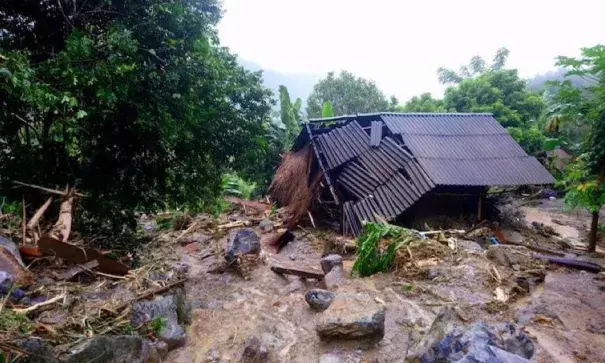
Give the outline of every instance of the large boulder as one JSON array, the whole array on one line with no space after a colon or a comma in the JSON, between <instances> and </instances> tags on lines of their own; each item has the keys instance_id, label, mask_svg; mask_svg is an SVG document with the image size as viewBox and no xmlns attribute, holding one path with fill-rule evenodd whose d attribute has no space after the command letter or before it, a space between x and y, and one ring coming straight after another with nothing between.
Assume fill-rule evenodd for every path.
<instances>
[{"instance_id":1,"label":"large boulder","mask_svg":"<svg viewBox=\"0 0 605 363\"><path fill-rule=\"evenodd\" d=\"M247 254L259 254L261 249L260 238L251 228L245 228L229 234L225 257L228 263L233 263L236 259L239 256Z\"/></svg>"},{"instance_id":2,"label":"large boulder","mask_svg":"<svg viewBox=\"0 0 605 363\"><path fill-rule=\"evenodd\" d=\"M355 299L350 298L342 299L337 298L323 314L316 326L316 331L319 337L324 340L339 339L367 339L371 341L376 342L383 338L385 331L385 320L386 310L384 306L378 304L371 300Z\"/></svg>"},{"instance_id":3,"label":"large boulder","mask_svg":"<svg viewBox=\"0 0 605 363\"><path fill-rule=\"evenodd\" d=\"M334 293L326 290L320 289L310 289L305 295L305 300L309 305L312 309L316 310L321 311L328 309L332 302L334 298Z\"/></svg>"},{"instance_id":4,"label":"large boulder","mask_svg":"<svg viewBox=\"0 0 605 363\"><path fill-rule=\"evenodd\" d=\"M453 315L455 311L451 308L445 308L436 318L427 334L410 352L406 358L406 362L415 363L435 362L454 363L474 363L478 362L493 363L529 363L529 359L534 355L535 348L530 338L513 324L497 323L487 324L479 321L468 328L460 324L458 318Z\"/></svg>"},{"instance_id":5,"label":"large boulder","mask_svg":"<svg viewBox=\"0 0 605 363\"><path fill-rule=\"evenodd\" d=\"M75 347L72 351L62 362L67 363L97 362L112 363L159 363L160 359L156 350L151 345L147 339L139 336L97 336Z\"/></svg>"},{"instance_id":6,"label":"large boulder","mask_svg":"<svg viewBox=\"0 0 605 363\"><path fill-rule=\"evenodd\" d=\"M131 318L131 322L133 326L140 326L157 319L164 319L165 324L157 334L158 339L166 343L168 351L184 345L186 342L186 336L184 328L179 323L179 311L181 311L181 317L180 321L184 323L186 319L182 312L183 306L178 295L170 295L164 297L160 296L151 301L142 301L138 302L133 306Z\"/></svg>"}]
</instances>

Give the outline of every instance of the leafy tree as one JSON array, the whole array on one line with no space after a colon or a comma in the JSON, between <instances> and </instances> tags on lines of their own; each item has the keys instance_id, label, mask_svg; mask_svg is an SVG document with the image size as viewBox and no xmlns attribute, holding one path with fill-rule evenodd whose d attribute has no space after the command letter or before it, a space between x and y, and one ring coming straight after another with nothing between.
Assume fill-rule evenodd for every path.
<instances>
[{"instance_id":1,"label":"leafy tree","mask_svg":"<svg viewBox=\"0 0 605 363\"><path fill-rule=\"evenodd\" d=\"M458 72L454 70L441 67L437 70L439 81L443 84L457 84L468 78L473 78L484 74L489 71L497 71L504 68L510 51L506 48L501 48L497 50L492 63L488 68L487 62L479 56L473 56L468 65L461 66Z\"/></svg>"},{"instance_id":2,"label":"leafy tree","mask_svg":"<svg viewBox=\"0 0 605 363\"><path fill-rule=\"evenodd\" d=\"M419 96L414 96L403 105L395 107L395 111L400 112L447 112L443 100L438 99L434 99L430 93L424 93Z\"/></svg>"},{"instance_id":3,"label":"leafy tree","mask_svg":"<svg viewBox=\"0 0 605 363\"><path fill-rule=\"evenodd\" d=\"M82 200L84 211L77 219L83 232L90 228L109 236L134 231L134 210L150 210L178 204L200 209L220 193L220 180L225 171L238 171L247 177L259 177L259 164L268 154L267 136L269 132L270 92L261 85L261 73L250 73L239 66L235 57L219 45L215 27L221 16L221 10L217 0L186 0L174 2L160 0L128 1L8 0L0 11L0 145L0 182L3 188L2 194L20 198L20 192L8 187L10 181L16 179L49 186L75 185L91 197Z\"/></svg>"},{"instance_id":4,"label":"leafy tree","mask_svg":"<svg viewBox=\"0 0 605 363\"><path fill-rule=\"evenodd\" d=\"M578 116L591 121L591 131L589 137L583 145L584 152L568 172L566 202L573 207L582 206L588 209L592 214L592 220L589 235L589 251L594 252L596 248L596 240L600 209L605 202L605 109L602 104L605 100L605 46L600 45L583 49L581 58L559 57L557 64L569 69L568 75L574 75L594 82L583 92L573 91L567 83L560 92L562 99L569 102L562 103L560 108L562 117L558 120L576 119Z\"/></svg>"},{"instance_id":5,"label":"leafy tree","mask_svg":"<svg viewBox=\"0 0 605 363\"><path fill-rule=\"evenodd\" d=\"M343 71L336 77L333 72L328 73L327 77L319 81L314 87L307 101L307 116L310 118L316 118L321 117L324 102L329 101L333 108L334 115L343 115L359 113L378 112L389 110L389 103L382 92L378 88L374 82L354 76L351 72Z\"/></svg>"},{"instance_id":6,"label":"leafy tree","mask_svg":"<svg viewBox=\"0 0 605 363\"><path fill-rule=\"evenodd\" d=\"M332 105L329 101L325 101L322 106L322 112L321 117L324 118L334 117L334 113Z\"/></svg>"},{"instance_id":7,"label":"leafy tree","mask_svg":"<svg viewBox=\"0 0 605 363\"><path fill-rule=\"evenodd\" d=\"M302 104L300 97L293 103L291 102L289 92L285 86L281 85L279 88L280 102L280 118L285 128L283 151L288 153L301 130L300 120L301 122L302 120L301 110Z\"/></svg>"}]
</instances>

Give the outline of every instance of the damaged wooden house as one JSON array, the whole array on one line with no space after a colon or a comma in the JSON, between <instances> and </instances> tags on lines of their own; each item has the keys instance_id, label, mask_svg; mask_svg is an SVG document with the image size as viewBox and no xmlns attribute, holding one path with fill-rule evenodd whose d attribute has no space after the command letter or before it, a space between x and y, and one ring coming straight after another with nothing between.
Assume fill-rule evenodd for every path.
<instances>
[{"instance_id":1,"label":"damaged wooden house","mask_svg":"<svg viewBox=\"0 0 605 363\"><path fill-rule=\"evenodd\" d=\"M459 207L470 200L480 216L482 199L489 187L552 184L555 180L536 158L528 155L491 114L475 113L373 113L312 120L305 124L291 152L285 155L269 189L271 197L291 212L293 224L306 213L313 202L329 203L337 206L341 214L343 234L359 235L363 221L406 219L417 213L440 213L436 209L449 206Z\"/></svg>"}]
</instances>

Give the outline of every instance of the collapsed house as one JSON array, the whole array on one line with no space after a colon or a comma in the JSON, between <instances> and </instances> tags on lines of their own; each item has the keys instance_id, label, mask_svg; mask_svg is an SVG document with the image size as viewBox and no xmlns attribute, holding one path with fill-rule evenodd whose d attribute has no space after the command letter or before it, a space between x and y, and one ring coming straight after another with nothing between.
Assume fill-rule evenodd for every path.
<instances>
[{"instance_id":1,"label":"collapsed house","mask_svg":"<svg viewBox=\"0 0 605 363\"><path fill-rule=\"evenodd\" d=\"M491 114L477 113L372 113L311 120L305 124L291 152L284 158L269 189L269 193L280 205L289 207L294 221L305 214L313 200L311 195L318 196L322 202L334 203L341 211L343 234L359 235L363 221L391 221L424 205L429 209L445 197L472 196L476 199L477 213L481 215L481 200L489 187L552 184L556 180L534 157L528 155Z\"/></svg>"}]
</instances>

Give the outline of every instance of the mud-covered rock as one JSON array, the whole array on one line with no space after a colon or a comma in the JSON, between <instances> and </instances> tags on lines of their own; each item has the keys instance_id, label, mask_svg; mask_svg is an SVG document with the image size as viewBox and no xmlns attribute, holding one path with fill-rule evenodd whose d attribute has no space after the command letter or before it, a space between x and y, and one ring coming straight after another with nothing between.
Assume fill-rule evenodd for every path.
<instances>
[{"instance_id":1,"label":"mud-covered rock","mask_svg":"<svg viewBox=\"0 0 605 363\"><path fill-rule=\"evenodd\" d=\"M490 245L486 253L487 257L498 262L500 264L504 266L523 265L528 265L531 261L531 253L526 247L510 245L504 245L501 244L497 245Z\"/></svg>"},{"instance_id":2,"label":"mud-covered rock","mask_svg":"<svg viewBox=\"0 0 605 363\"><path fill-rule=\"evenodd\" d=\"M264 345L260 338L255 335L250 335L246 339L241 361L244 363L263 363L268 362L268 350L265 344Z\"/></svg>"},{"instance_id":3,"label":"mud-covered rock","mask_svg":"<svg viewBox=\"0 0 605 363\"><path fill-rule=\"evenodd\" d=\"M342 269L343 265L343 260L341 255L335 254L330 254L321 258L321 267L325 274L329 273L333 268L338 267Z\"/></svg>"},{"instance_id":4,"label":"mud-covered rock","mask_svg":"<svg viewBox=\"0 0 605 363\"><path fill-rule=\"evenodd\" d=\"M260 237L250 228L244 228L230 234L226 250L225 258L229 263L233 263L238 256L249 254L259 254L261 249L260 242Z\"/></svg>"},{"instance_id":5,"label":"mud-covered rock","mask_svg":"<svg viewBox=\"0 0 605 363\"><path fill-rule=\"evenodd\" d=\"M27 363L59 363L59 360L54 356L51 348L45 344L43 340L39 338L29 338L17 342L17 346L30 354L28 356L23 358L20 362Z\"/></svg>"},{"instance_id":6,"label":"mud-covered rock","mask_svg":"<svg viewBox=\"0 0 605 363\"><path fill-rule=\"evenodd\" d=\"M178 295L170 295L164 297L160 296L151 301L142 301L138 302L133 306L131 318L131 322L133 326L140 326L156 319L164 319L165 325L157 334L158 339L166 343L169 350L182 346L186 343L186 336L184 328L179 323L179 310L183 310L183 297L178 297ZM180 321L186 320L183 314Z\"/></svg>"},{"instance_id":7,"label":"mud-covered rock","mask_svg":"<svg viewBox=\"0 0 605 363\"><path fill-rule=\"evenodd\" d=\"M332 354L323 354L319 359L318 363L338 363L342 362L342 361L339 356Z\"/></svg>"},{"instance_id":8,"label":"mud-covered rock","mask_svg":"<svg viewBox=\"0 0 605 363\"><path fill-rule=\"evenodd\" d=\"M151 345L147 339L139 336L97 336L75 347L72 351L62 362L67 363L97 362L112 363L155 363L160 361L157 351Z\"/></svg>"},{"instance_id":9,"label":"mud-covered rock","mask_svg":"<svg viewBox=\"0 0 605 363\"><path fill-rule=\"evenodd\" d=\"M259 228L261 232L262 233L266 233L270 232L274 229L274 225L272 221L268 219L263 219L259 224Z\"/></svg>"},{"instance_id":10,"label":"mud-covered rock","mask_svg":"<svg viewBox=\"0 0 605 363\"><path fill-rule=\"evenodd\" d=\"M482 322L478 322L469 327L465 327L459 324L458 319L453 316L454 310L447 308L438 315L426 336L412 349L406 358L406 362L421 363L427 362L468 363L480 362L491 363L528 363L530 358L534 355L535 349L533 343L530 338L513 324L499 323L487 324Z\"/></svg>"},{"instance_id":11,"label":"mud-covered rock","mask_svg":"<svg viewBox=\"0 0 605 363\"><path fill-rule=\"evenodd\" d=\"M386 310L384 306L368 301L359 301L343 299L337 299L331 305L323 314L316 327L316 331L319 337L324 340L339 339L367 339L377 342L383 338L385 330L385 322Z\"/></svg>"},{"instance_id":12,"label":"mud-covered rock","mask_svg":"<svg viewBox=\"0 0 605 363\"><path fill-rule=\"evenodd\" d=\"M156 351L160 359L163 360L165 359L169 352L168 346L165 341L157 340L155 341L150 343L151 345Z\"/></svg>"},{"instance_id":13,"label":"mud-covered rock","mask_svg":"<svg viewBox=\"0 0 605 363\"><path fill-rule=\"evenodd\" d=\"M327 290L328 289L333 290L338 288L342 283L343 275L343 271L341 267L333 267L332 270L325 275L323 280L323 284Z\"/></svg>"},{"instance_id":14,"label":"mud-covered rock","mask_svg":"<svg viewBox=\"0 0 605 363\"><path fill-rule=\"evenodd\" d=\"M305 295L305 300L311 308L315 310L322 311L328 309L334 298L334 293L326 290L320 289L313 289L308 291Z\"/></svg>"}]
</instances>

